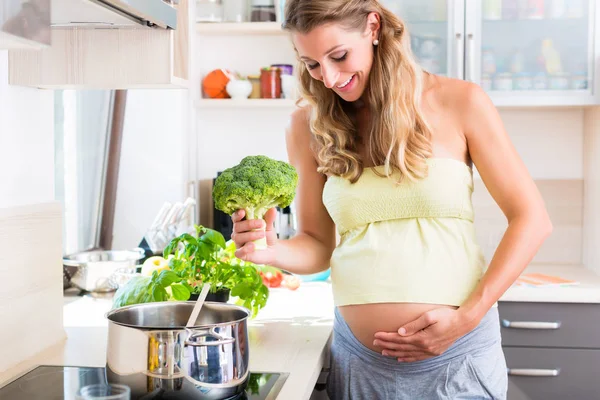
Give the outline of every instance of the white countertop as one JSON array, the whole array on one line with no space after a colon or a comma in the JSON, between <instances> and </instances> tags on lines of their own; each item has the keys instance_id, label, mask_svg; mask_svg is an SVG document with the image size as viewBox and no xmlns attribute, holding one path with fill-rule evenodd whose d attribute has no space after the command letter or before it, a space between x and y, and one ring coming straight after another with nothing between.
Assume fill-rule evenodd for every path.
<instances>
[{"instance_id":1,"label":"white countertop","mask_svg":"<svg viewBox=\"0 0 600 400\"><path fill-rule=\"evenodd\" d=\"M268 304L259 314L257 318L249 322L250 355L250 370L263 372L287 372L289 375L277 399L309 399L327 356L327 350L333 322L333 303L330 284L318 282L302 284L296 292L285 289L272 289ZM64 365L104 367L106 358L107 320L103 316L111 308L111 300L81 297L66 299L64 310L64 324L68 340L54 345L30 359L0 374L0 386L37 365ZM600 276L589 269L575 265L531 265L525 272L540 272L580 281L579 285L570 287L548 288L511 287L499 301L586 303L600 303Z\"/></svg>"},{"instance_id":2,"label":"white countertop","mask_svg":"<svg viewBox=\"0 0 600 400\"><path fill-rule=\"evenodd\" d=\"M523 302L545 302L568 303L600 303L600 276L593 271L580 265L572 265L532 264L525 271L525 273L542 273L548 275L556 276L571 280L579 281L579 285L559 287L522 287L514 286L508 289L505 294L501 297L500 301Z\"/></svg>"},{"instance_id":3,"label":"white countertop","mask_svg":"<svg viewBox=\"0 0 600 400\"><path fill-rule=\"evenodd\" d=\"M285 372L289 374L277 398L282 399L309 399L322 368L333 323L333 303L330 284L321 282L303 282L298 290L272 289L266 307L260 311L256 319L249 321L248 331L250 343L250 370L262 372ZM64 308L64 324L67 335L67 340L51 347L34 357L0 374L0 386L35 366L40 364L104 367L106 359L107 321L103 316L111 307L111 299L96 299L89 297L81 297L74 301L68 299Z\"/></svg>"}]
</instances>

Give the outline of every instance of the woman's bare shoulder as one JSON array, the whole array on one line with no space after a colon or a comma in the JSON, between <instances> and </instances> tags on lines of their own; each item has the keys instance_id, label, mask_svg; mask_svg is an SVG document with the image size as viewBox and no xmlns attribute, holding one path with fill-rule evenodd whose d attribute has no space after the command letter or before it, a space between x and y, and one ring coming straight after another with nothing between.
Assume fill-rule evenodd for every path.
<instances>
[{"instance_id":1,"label":"woman's bare shoulder","mask_svg":"<svg viewBox=\"0 0 600 400\"><path fill-rule=\"evenodd\" d=\"M473 107L477 107L479 102L486 100L488 96L480 86L473 82L452 78L443 77L441 83L441 88L440 93L447 104L451 104L456 110L463 111L467 111Z\"/></svg>"}]
</instances>

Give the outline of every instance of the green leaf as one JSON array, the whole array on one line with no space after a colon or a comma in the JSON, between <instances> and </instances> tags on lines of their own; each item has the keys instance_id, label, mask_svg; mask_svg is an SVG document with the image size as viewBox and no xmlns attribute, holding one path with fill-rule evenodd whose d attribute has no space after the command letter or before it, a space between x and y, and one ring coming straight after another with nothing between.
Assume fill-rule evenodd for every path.
<instances>
[{"instance_id":1,"label":"green leaf","mask_svg":"<svg viewBox=\"0 0 600 400\"><path fill-rule=\"evenodd\" d=\"M213 230L209 228L203 228L204 231L202 235L199 239L201 242L210 243L215 251L219 249L223 249L227 246L224 237L220 232Z\"/></svg>"},{"instance_id":2,"label":"green leaf","mask_svg":"<svg viewBox=\"0 0 600 400\"><path fill-rule=\"evenodd\" d=\"M157 302L166 301L168 298L166 291L163 287L158 286L154 285L152 289L152 297L153 301Z\"/></svg>"},{"instance_id":3,"label":"green leaf","mask_svg":"<svg viewBox=\"0 0 600 400\"><path fill-rule=\"evenodd\" d=\"M175 272L167 270L162 270L155 281L153 277L153 281L157 283L156 284L158 287L165 288L176 282L179 282L181 279Z\"/></svg>"},{"instance_id":4,"label":"green leaf","mask_svg":"<svg viewBox=\"0 0 600 400\"><path fill-rule=\"evenodd\" d=\"M189 299L190 297L190 292L187 287L183 284L179 283L175 283L170 286L173 296L174 299L180 301L185 301Z\"/></svg>"}]
</instances>

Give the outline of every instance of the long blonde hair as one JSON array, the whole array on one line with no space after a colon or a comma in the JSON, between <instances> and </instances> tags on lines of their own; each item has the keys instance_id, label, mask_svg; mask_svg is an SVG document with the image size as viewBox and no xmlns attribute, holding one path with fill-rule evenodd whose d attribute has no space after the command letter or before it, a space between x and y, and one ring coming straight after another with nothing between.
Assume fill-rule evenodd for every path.
<instances>
[{"instance_id":1,"label":"long blonde hair","mask_svg":"<svg viewBox=\"0 0 600 400\"><path fill-rule=\"evenodd\" d=\"M376 12L380 17L379 45L374 48L374 58L366 91L366 97L370 112L369 152L370 161L378 166L384 165L384 175L389 176L396 171L400 171L400 179L405 177L413 181L425 177L427 173L426 158L431 156L431 132L421 110L420 104L423 87L423 72L414 59L410 46L410 40L404 24L398 17L384 7L376 0L286 0L284 29L292 32L307 33L316 27L329 23L341 23L345 28L365 31L369 13ZM356 124L348 113L348 104L319 81L312 78L305 64L298 62L301 98L309 104L311 110L310 127L315 140L315 151L321 173L343 177L355 183L363 173L364 165L357 150L359 140Z\"/></svg>"}]
</instances>

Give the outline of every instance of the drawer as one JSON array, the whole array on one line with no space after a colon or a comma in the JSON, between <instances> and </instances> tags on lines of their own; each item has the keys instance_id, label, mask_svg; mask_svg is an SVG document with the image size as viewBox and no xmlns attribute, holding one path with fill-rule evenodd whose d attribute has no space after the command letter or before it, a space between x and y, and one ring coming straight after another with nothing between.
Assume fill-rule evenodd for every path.
<instances>
[{"instance_id":1,"label":"drawer","mask_svg":"<svg viewBox=\"0 0 600 400\"><path fill-rule=\"evenodd\" d=\"M556 303L500 302L498 308L500 319L503 345L510 346L553 347L580 348L600 348L600 304L572 303Z\"/></svg>"},{"instance_id":2,"label":"drawer","mask_svg":"<svg viewBox=\"0 0 600 400\"><path fill-rule=\"evenodd\" d=\"M600 395L600 381L598 373L600 369L600 350L580 349L556 349L503 347L509 373L508 400L563 400L568 399L587 400L598 399Z\"/></svg>"}]
</instances>

